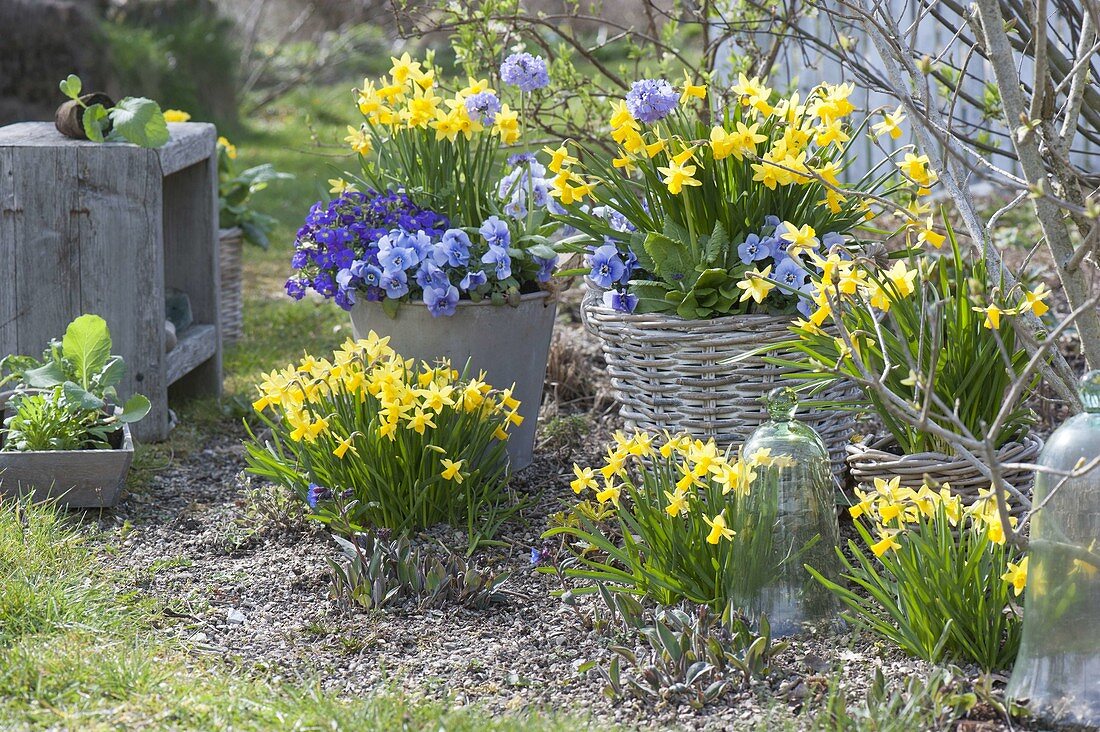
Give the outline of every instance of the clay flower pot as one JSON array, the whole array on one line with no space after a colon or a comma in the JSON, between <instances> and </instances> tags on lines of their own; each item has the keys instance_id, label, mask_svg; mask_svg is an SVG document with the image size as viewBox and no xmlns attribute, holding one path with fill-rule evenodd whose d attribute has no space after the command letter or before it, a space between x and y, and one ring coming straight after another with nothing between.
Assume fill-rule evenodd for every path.
<instances>
[{"instance_id":1,"label":"clay flower pot","mask_svg":"<svg viewBox=\"0 0 1100 732\"><path fill-rule=\"evenodd\" d=\"M87 139L82 120L85 107L76 101L70 99L58 107L55 113L55 126L61 134L74 139ZM107 108L114 107L114 101L106 94L99 92L93 92L81 96L80 101L85 105L90 106L96 104L100 104Z\"/></svg>"}]
</instances>

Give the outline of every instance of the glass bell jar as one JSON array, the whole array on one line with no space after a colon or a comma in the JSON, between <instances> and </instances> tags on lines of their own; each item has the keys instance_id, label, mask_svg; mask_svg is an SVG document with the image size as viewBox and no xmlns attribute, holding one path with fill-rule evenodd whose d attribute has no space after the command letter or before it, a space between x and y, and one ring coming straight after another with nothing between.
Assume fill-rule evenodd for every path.
<instances>
[{"instance_id":1,"label":"glass bell jar","mask_svg":"<svg viewBox=\"0 0 1100 732\"><path fill-rule=\"evenodd\" d=\"M838 571L835 549L839 535L833 482L828 451L820 437L811 427L793 418L797 407L794 389L780 387L766 396L769 419L751 435L742 448L742 458L755 474L750 483L749 504L760 521L754 522L762 534L747 563L757 565L749 569L758 576L754 594L743 603L753 614L766 614L774 635L789 635L800 632L806 624L832 623L836 620L838 607L832 594L806 571L804 565L809 565L830 579L835 579Z\"/></svg>"},{"instance_id":2,"label":"glass bell jar","mask_svg":"<svg viewBox=\"0 0 1100 732\"><path fill-rule=\"evenodd\" d=\"M1053 723L1100 726L1100 468L1094 465L1100 454L1100 371L1091 371L1081 382L1080 392L1085 411L1069 419L1051 435L1037 462L1050 470L1037 472L1032 505L1038 509L1031 520L1022 643L1007 691L1008 697L1027 707L1033 716ZM1065 477L1074 470L1080 475Z\"/></svg>"}]
</instances>

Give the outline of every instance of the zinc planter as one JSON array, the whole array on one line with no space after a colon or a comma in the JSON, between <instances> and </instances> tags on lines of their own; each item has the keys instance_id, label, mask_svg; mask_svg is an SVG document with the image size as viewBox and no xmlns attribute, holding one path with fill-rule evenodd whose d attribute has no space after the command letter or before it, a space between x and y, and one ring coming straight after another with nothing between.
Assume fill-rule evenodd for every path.
<instances>
[{"instance_id":1,"label":"zinc planter","mask_svg":"<svg viewBox=\"0 0 1100 732\"><path fill-rule=\"evenodd\" d=\"M551 337L556 314L556 303L546 291L523 295L519 307L495 306L487 302L460 301L453 316L434 317L422 303L402 303L393 319L376 302L358 301L350 313L355 338L365 337L371 329L381 336L389 336L391 346L404 357L431 362L448 357L454 368L462 370L468 360L471 375L485 370L487 381L495 387L503 389L515 384L514 395L520 402L519 412L523 417L523 424L512 429L508 450L512 471L519 470L532 463L536 425L542 394Z\"/></svg>"},{"instance_id":2,"label":"zinc planter","mask_svg":"<svg viewBox=\"0 0 1100 732\"><path fill-rule=\"evenodd\" d=\"M7 498L31 495L33 500L57 499L59 505L75 508L107 508L117 506L133 456L133 445L129 425L122 425L116 449L65 451L0 452L0 496ZM11 392L2 392L0 396L0 422L5 417L4 408Z\"/></svg>"},{"instance_id":3,"label":"zinc planter","mask_svg":"<svg viewBox=\"0 0 1100 732\"><path fill-rule=\"evenodd\" d=\"M235 341L242 336L243 311L242 289L243 275L242 259L243 251L243 234L239 227L219 229L219 262L220 272L219 295L219 308L223 341Z\"/></svg>"},{"instance_id":4,"label":"zinc planter","mask_svg":"<svg viewBox=\"0 0 1100 732\"><path fill-rule=\"evenodd\" d=\"M666 314L630 314L617 311L603 303L603 291L590 282L581 310L586 328L600 339L616 401L628 428L652 432L686 432L703 439L712 438L722 447L741 445L769 418L762 398L778 386L798 387L801 382L789 378L790 369L765 362L766 357L783 355L783 350L766 350L768 346L790 340L791 317L753 314L698 320L687 320ZM829 452L832 473L843 487L846 480L845 449L853 421L850 413L807 406L798 418L819 433ZM822 401L843 401L853 396L850 386L837 383L813 398Z\"/></svg>"},{"instance_id":5,"label":"zinc planter","mask_svg":"<svg viewBox=\"0 0 1100 732\"><path fill-rule=\"evenodd\" d=\"M873 490L875 477L888 481L898 475L903 486L918 487L926 478L936 484L949 483L953 493L960 496L965 504L970 505L979 497L979 490L989 490L990 480L963 458L938 452L927 452L905 455L899 453L897 444L893 437L887 436L847 445L847 461L854 482L863 490ZM1043 445L1042 440L1028 435L1022 441L1006 443L998 452L998 463L1035 463ZM1003 473L1004 479L1024 495L1030 494L1034 479L1033 471L1023 469L1007 470ZM1026 509L1020 501L1014 500L1011 512L1018 516Z\"/></svg>"}]
</instances>

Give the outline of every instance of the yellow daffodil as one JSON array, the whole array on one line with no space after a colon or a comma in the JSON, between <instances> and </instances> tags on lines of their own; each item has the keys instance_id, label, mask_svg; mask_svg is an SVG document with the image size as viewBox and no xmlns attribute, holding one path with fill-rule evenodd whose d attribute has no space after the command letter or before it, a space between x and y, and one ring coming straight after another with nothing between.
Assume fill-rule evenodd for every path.
<instances>
[{"instance_id":1,"label":"yellow daffodil","mask_svg":"<svg viewBox=\"0 0 1100 732\"><path fill-rule=\"evenodd\" d=\"M390 75L396 84L405 84L412 77L418 76L421 72L421 66L420 62L412 60L409 53L405 52L399 59L395 57L391 57L391 64Z\"/></svg>"},{"instance_id":2,"label":"yellow daffodil","mask_svg":"<svg viewBox=\"0 0 1100 732\"><path fill-rule=\"evenodd\" d=\"M349 134L344 139L357 154L365 156L370 154L372 147L372 141L370 135L363 126L357 128L349 125L347 128Z\"/></svg>"},{"instance_id":3,"label":"yellow daffodil","mask_svg":"<svg viewBox=\"0 0 1100 732\"><path fill-rule=\"evenodd\" d=\"M1040 283L1033 291L1024 290L1024 309L1030 309L1035 315L1040 317L1049 311L1049 307L1044 301L1051 293L1044 283Z\"/></svg>"},{"instance_id":4,"label":"yellow daffodil","mask_svg":"<svg viewBox=\"0 0 1100 732\"><path fill-rule=\"evenodd\" d=\"M163 111L163 115L166 123L180 123L187 122L191 119L191 115L185 111L173 109L168 109Z\"/></svg>"},{"instance_id":5,"label":"yellow daffodil","mask_svg":"<svg viewBox=\"0 0 1100 732\"><path fill-rule=\"evenodd\" d=\"M1000 326L1000 318L1006 311L1002 309L993 303L990 303L987 307L972 306L973 311L985 314L984 326L989 329L994 330L999 330Z\"/></svg>"},{"instance_id":6,"label":"yellow daffodil","mask_svg":"<svg viewBox=\"0 0 1100 732\"><path fill-rule=\"evenodd\" d=\"M603 504L609 501L613 503L617 508L621 493L621 486L609 480L605 482L605 488L597 493L596 497L599 503Z\"/></svg>"},{"instance_id":7,"label":"yellow daffodil","mask_svg":"<svg viewBox=\"0 0 1100 732\"><path fill-rule=\"evenodd\" d=\"M751 298L758 304L763 302L771 291L776 287L775 283L767 279L771 275L772 266L768 265L763 271L756 268L746 273L745 278L736 284L743 292L738 301L743 302Z\"/></svg>"},{"instance_id":8,"label":"yellow daffodil","mask_svg":"<svg viewBox=\"0 0 1100 732\"><path fill-rule=\"evenodd\" d=\"M681 193L683 186L702 186L701 182L693 177L697 170L697 166L687 164L695 151L692 147L675 156L670 160L668 166L658 166L657 170L664 175L663 181L669 192L675 195Z\"/></svg>"},{"instance_id":9,"label":"yellow daffodil","mask_svg":"<svg viewBox=\"0 0 1100 732\"><path fill-rule=\"evenodd\" d=\"M926 224L920 228L917 237L918 242L924 244L928 244L937 249L941 248L946 239L946 236L934 230L931 218L929 218Z\"/></svg>"},{"instance_id":10,"label":"yellow daffodil","mask_svg":"<svg viewBox=\"0 0 1100 732\"><path fill-rule=\"evenodd\" d=\"M820 244L813 227L808 224L798 227L787 221L781 223L782 231L778 236L788 243L787 252L790 256L796 256L817 249Z\"/></svg>"},{"instance_id":11,"label":"yellow daffodil","mask_svg":"<svg viewBox=\"0 0 1100 732\"><path fill-rule=\"evenodd\" d=\"M681 105L686 104L693 98L701 99L705 99L706 95L706 86L693 84L686 70L684 72L684 81L683 90L679 101Z\"/></svg>"},{"instance_id":12,"label":"yellow daffodil","mask_svg":"<svg viewBox=\"0 0 1100 732\"><path fill-rule=\"evenodd\" d=\"M879 532L880 540L869 547L875 556L881 558L887 551L900 549L901 545L896 540L897 530L883 530Z\"/></svg>"},{"instance_id":13,"label":"yellow daffodil","mask_svg":"<svg viewBox=\"0 0 1100 732\"><path fill-rule=\"evenodd\" d=\"M712 519L704 516L703 521L712 528L705 540L711 544L717 544L723 539L731 540L736 532L727 527L724 511L722 511Z\"/></svg>"},{"instance_id":14,"label":"yellow daffodil","mask_svg":"<svg viewBox=\"0 0 1100 732\"><path fill-rule=\"evenodd\" d=\"M460 471L465 460L452 461L446 458L442 458L441 463L444 469L441 473L441 477L446 480L461 484L466 476Z\"/></svg>"},{"instance_id":15,"label":"yellow daffodil","mask_svg":"<svg viewBox=\"0 0 1100 732\"><path fill-rule=\"evenodd\" d=\"M353 445L353 435L341 440L333 451L333 455L342 460L349 451L354 455L358 455L358 450Z\"/></svg>"},{"instance_id":16,"label":"yellow daffodil","mask_svg":"<svg viewBox=\"0 0 1100 732\"><path fill-rule=\"evenodd\" d=\"M421 408L417 408L412 416L408 421L406 427L415 431L418 435L423 435L428 427L435 429L437 426L432 419L433 415L429 412L425 412Z\"/></svg>"},{"instance_id":17,"label":"yellow daffodil","mask_svg":"<svg viewBox=\"0 0 1100 732\"><path fill-rule=\"evenodd\" d=\"M543 151L552 157L547 164L547 169L555 173L560 173L563 167L566 168L578 162L577 158L570 156L564 144L555 149L547 147L543 147Z\"/></svg>"},{"instance_id":18,"label":"yellow daffodil","mask_svg":"<svg viewBox=\"0 0 1100 732\"><path fill-rule=\"evenodd\" d=\"M758 77L753 77L750 81L743 72L738 78L738 82L731 87L731 91L735 94L742 105L753 107L762 114L770 114L773 110L769 103L772 90L763 84Z\"/></svg>"},{"instance_id":19,"label":"yellow daffodil","mask_svg":"<svg viewBox=\"0 0 1100 732\"><path fill-rule=\"evenodd\" d=\"M629 125L632 125L635 121L628 108L625 101L620 99L612 103L613 114L610 119L610 125L613 130L617 130Z\"/></svg>"},{"instance_id":20,"label":"yellow daffodil","mask_svg":"<svg viewBox=\"0 0 1100 732\"><path fill-rule=\"evenodd\" d=\"M595 471L590 467L581 468L578 464L574 464L573 469L575 479L569 484L575 494L579 494L586 489L597 490L598 484L595 478Z\"/></svg>"},{"instance_id":21,"label":"yellow daffodil","mask_svg":"<svg viewBox=\"0 0 1100 732\"><path fill-rule=\"evenodd\" d=\"M666 491L663 492L668 502L668 504L665 510L669 515L674 517L682 513L688 513L689 507L686 497L686 492L677 491L673 493Z\"/></svg>"},{"instance_id":22,"label":"yellow daffodil","mask_svg":"<svg viewBox=\"0 0 1100 732\"><path fill-rule=\"evenodd\" d=\"M884 120L874 124L871 129L875 136L878 137L888 133L890 137L895 140L901 137L902 133L901 124L905 119L905 117L902 106L898 106L893 113L883 112Z\"/></svg>"},{"instance_id":23,"label":"yellow daffodil","mask_svg":"<svg viewBox=\"0 0 1100 732\"><path fill-rule=\"evenodd\" d=\"M358 190L354 184L348 182L341 178L328 179L330 187L330 193L339 194L347 192L355 192Z\"/></svg>"},{"instance_id":24,"label":"yellow daffodil","mask_svg":"<svg viewBox=\"0 0 1100 732\"><path fill-rule=\"evenodd\" d=\"M1008 571L1001 576L1001 579L1011 584L1015 595L1019 596L1026 587L1027 581L1029 557L1024 557L1019 564L1008 562L1007 565Z\"/></svg>"}]
</instances>

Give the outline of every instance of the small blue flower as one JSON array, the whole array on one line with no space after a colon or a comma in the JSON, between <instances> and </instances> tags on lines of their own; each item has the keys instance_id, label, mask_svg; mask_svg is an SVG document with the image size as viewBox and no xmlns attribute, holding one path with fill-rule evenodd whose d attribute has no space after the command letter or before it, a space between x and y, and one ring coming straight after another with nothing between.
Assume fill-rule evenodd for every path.
<instances>
[{"instance_id":1,"label":"small blue flower","mask_svg":"<svg viewBox=\"0 0 1100 732\"><path fill-rule=\"evenodd\" d=\"M318 502L330 500L332 496L331 491L327 488L315 483L310 483L307 493L307 501L311 508L316 509Z\"/></svg>"},{"instance_id":2,"label":"small blue flower","mask_svg":"<svg viewBox=\"0 0 1100 732\"><path fill-rule=\"evenodd\" d=\"M356 260L350 268L352 273L358 278L368 287L379 287L382 279L382 270L378 267L364 260Z\"/></svg>"},{"instance_id":3,"label":"small blue flower","mask_svg":"<svg viewBox=\"0 0 1100 732\"><path fill-rule=\"evenodd\" d=\"M778 216L772 215L768 215L764 217L764 226L768 227L774 231L775 228L779 227L782 221Z\"/></svg>"},{"instance_id":4,"label":"small blue flower","mask_svg":"<svg viewBox=\"0 0 1100 732\"><path fill-rule=\"evenodd\" d=\"M834 248L832 247L843 247L846 243L846 238L844 235L837 232L827 232L821 236L821 243L823 246L825 251L828 252Z\"/></svg>"},{"instance_id":5,"label":"small blue flower","mask_svg":"<svg viewBox=\"0 0 1100 732\"><path fill-rule=\"evenodd\" d=\"M533 257L534 261L539 267L536 277L537 281L542 282L547 282L552 278L555 267L557 263L557 254L553 257L549 258Z\"/></svg>"},{"instance_id":6,"label":"small blue flower","mask_svg":"<svg viewBox=\"0 0 1100 732\"><path fill-rule=\"evenodd\" d=\"M645 79L634 82L626 97L627 108L633 118L646 124L652 124L666 117L678 104L680 95L676 92L668 81L663 79Z\"/></svg>"},{"instance_id":7,"label":"small blue flower","mask_svg":"<svg viewBox=\"0 0 1100 732\"><path fill-rule=\"evenodd\" d=\"M748 264L765 259L772 256L772 252L768 246L762 244L760 237L754 233L749 233L744 240L737 248L737 252L742 263Z\"/></svg>"},{"instance_id":8,"label":"small blue flower","mask_svg":"<svg viewBox=\"0 0 1100 732\"><path fill-rule=\"evenodd\" d=\"M500 69L500 75L503 82L518 87L524 92L530 92L549 85L549 78L546 63L542 58L525 52L510 55L503 62Z\"/></svg>"},{"instance_id":9,"label":"small blue flower","mask_svg":"<svg viewBox=\"0 0 1100 732\"><path fill-rule=\"evenodd\" d=\"M436 264L441 266L445 264L454 267L463 267L467 265L469 259L471 242L467 234L460 229L449 229L443 236L439 244L433 248L432 256Z\"/></svg>"},{"instance_id":10,"label":"small blue flower","mask_svg":"<svg viewBox=\"0 0 1100 732\"><path fill-rule=\"evenodd\" d=\"M486 220L479 229L479 232L487 244L491 247L500 247L507 248L511 242L509 229L506 222L496 216L492 216Z\"/></svg>"},{"instance_id":11,"label":"small blue flower","mask_svg":"<svg viewBox=\"0 0 1100 732\"><path fill-rule=\"evenodd\" d=\"M297 277L292 277L286 280L285 289L289 296L296 300L301 300L304 296L306 292L306 283L301 279Z\"/></svg>"},{"instance_id":12,"label":"small blue flower","mask_svg":"<svg viewBox=\"0 0 1100 732\"><path fill-rule=\"evenodd\" d=\"M808 319L815 308L815 304L812 298L816 297L818 290L817 286L812 282L807 282L798 289L799 295L798 301L796 307L799 313Z\"/></svg>"},{"instance_id":13,"label":"small blue flower","mask_svg":"<svg viewBox=\"0 0 1100 732\"><path fill-rule=\"evenodd\" d=\"M407 276L404 270L397 270L393 271L383 271L381 287L386 290L386 296L391 299L396 299L404 296L409 292Z\"/></svg>"},{"instance_id":14,"label":"small blue flower","mask_svg":"<svg viewBox=\"0 0 1100 732\"><path fill-rule=\"evenodd\" d=\"M482 263L495 265L495 273L498 281L505 280L511 276L511 258L505 248L497 246L490 246L488 251L482 256Z\"/></svg>"},{"instance_id":15,"label":"small blue flower","mask_svg":"<svg viewBox=\"0 0 1100 732\"><path fill-rule=\"evenodd\" d=\"M333 300L337 306L346 311L350 311L356 303L354 291L352 288L341 287L334 296Z\"/></svg>"},{"instance_id":16,"label":"small blue flower","mask_svg":"<svg viewBox=\"0 0 1100 732\"><path fill-rule=\"evenodd\" d=\"M434 317L454 315L459 298L459 291L455 286L449 285L445 287L428 287L424 289L423 300Z\"/></svg>"},{"instance_id":17,"label":"small blue flower","mask_svg":"<svg viewBox=\"0 0 1100 732\"><path fill-rule=\"evenodd\" d=\"M609 290L603 294L603 301L605 305L617 311L627 313L632 313L636 309L638 302L638 297L626 291L613 290Z\"/></svg>"},{"instance_id":18,"label":"small blue flower","mask_svg":"<svg viewBox=\"0 0 1100 732\"><path fill-rule=\"evenodd\" d=\"M379 255L379 261L385 271L401 271L409 269L419 264L420 259L414 249L403 247L391 247L380 250Z\"/></svg>"},{"instance_id":19,"label":"small blue flower","mask_svg":"<svg viewBox=\"0 0 1100 732\"><path fill-rule=\"evenodd\" d=\"M800 288L806 283L808 276L808 272L800 266L796 260L787 255L777 266L770 279L781 284L794 289Z\"/></svg>"},{"instance_id":20,"label":"small blue flower","mask_svg":"<svg viewBox=\"0 0 1100 732\"><path fill-rule=\"evenodd\" d=\"M435 287L445 287L450 284L447 273L433 262L430 260L425 260L416 274L416 281L422 288Z\"/></svg>"},{"instance_id":21,"label":"small blue flower","mask_svg":"<svg viewBox=\"0 0 1100 732\"><path fill-rule=\"evenodd\" d=\"M588 257L588 263L591 269L590 276L599 287L609 288L623 276L626 271L626 267L619 255L618 249L614 246L606 244L597 248Z\"/></svg>"},{"instance_id":22,"label":"small blue flower","mask_svg":"<svg viewBox=\"0 0 1100 732\"><path fill-rule=\"evenodd\" d=\"M326 297L331 297L336 294L337 287L332 275L326 271L322 271L315 276L313 280L313 288L319 293Z\"/></svg>"},{"instance_id":23,"label":"small blue flower","mask_svg":"<svg viewBox=\"0 0 1100 732\"><path fill-rule=\"evenodd\" d=\"M487 276L483 271L477 270L469 270L459 284L462 291L468 292L486 283L487 281Z\"/></svg>"}]
</instances>

